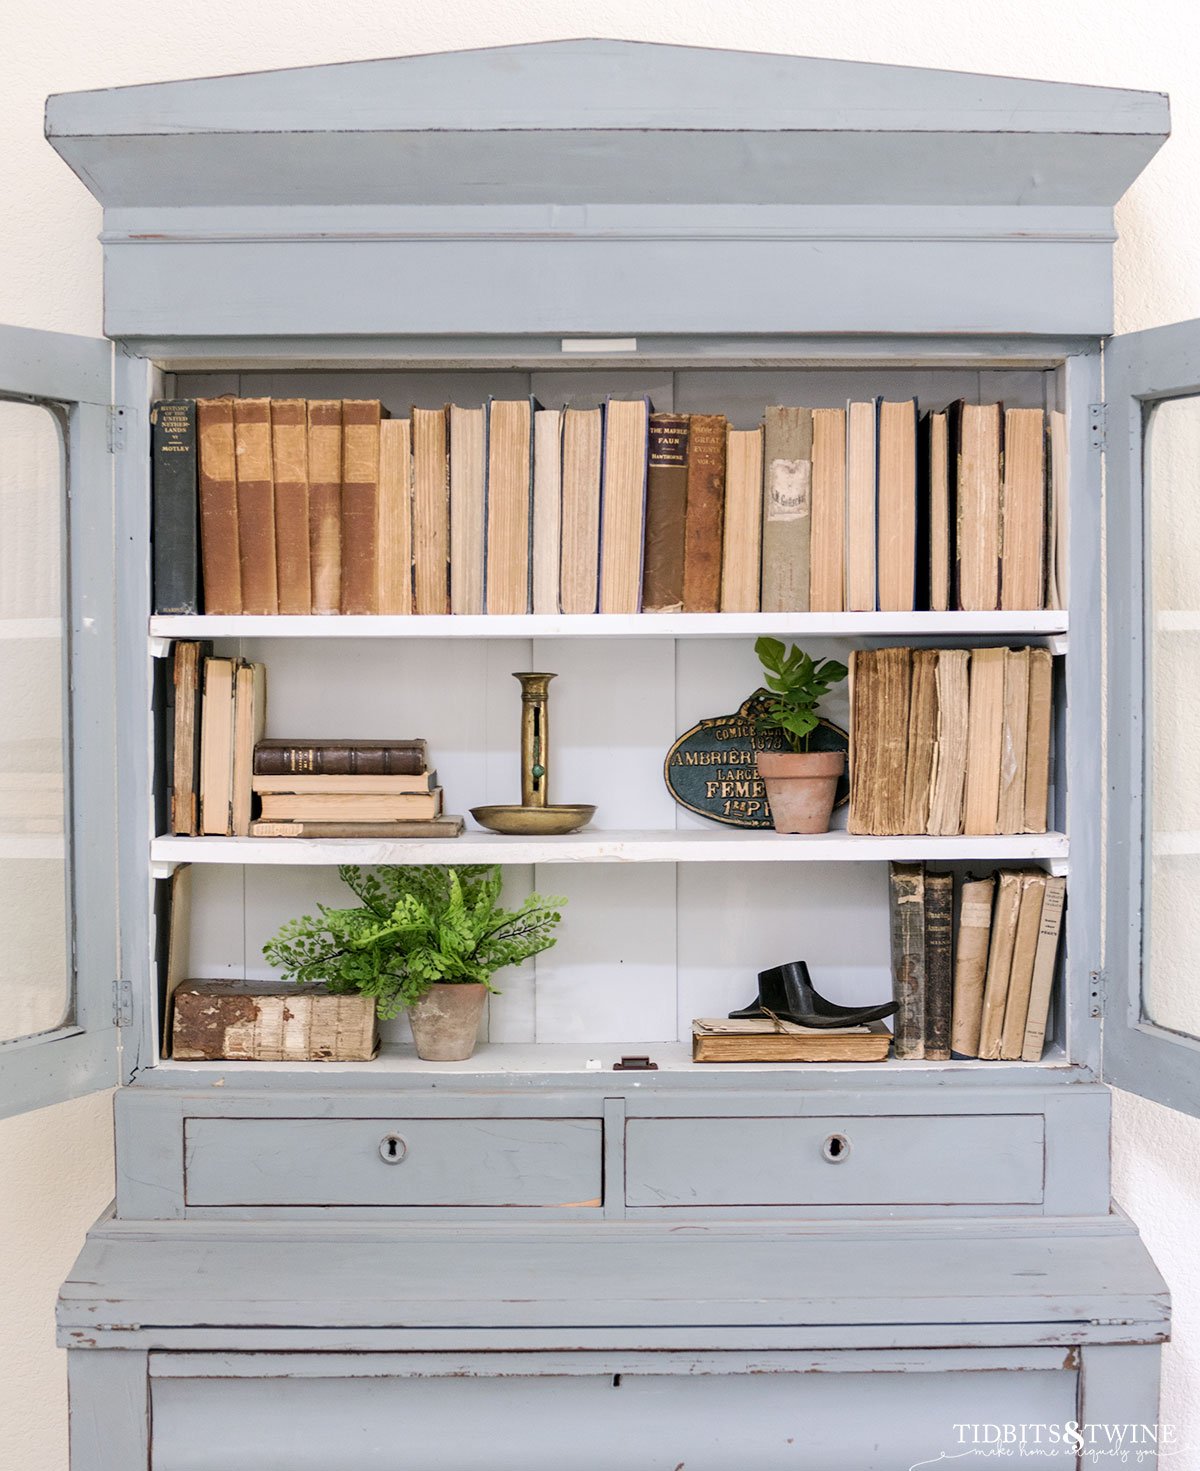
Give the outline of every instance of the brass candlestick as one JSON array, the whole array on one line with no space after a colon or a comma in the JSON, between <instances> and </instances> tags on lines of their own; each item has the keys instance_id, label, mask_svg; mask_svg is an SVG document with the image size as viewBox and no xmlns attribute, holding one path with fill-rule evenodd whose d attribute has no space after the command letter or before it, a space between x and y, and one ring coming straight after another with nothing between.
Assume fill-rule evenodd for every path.
<instances>
[{"instance_id":1,"label":"brass candlestick","mask_svg":"<svg viewBox=\"0 0 1200 1471\"><path fill-rule=\"evenodd\" d=\"M520 754L521 764L521 805L490 805L471 809L472 815L480 825L495 832L516 835L541 836L566 834L586 826L596 812L593 805L549 804L548 797L550 774L549 715L549 682L557 676L553 673L523 672L514 674L522 689Z\"/></svg>"}]
</instances>

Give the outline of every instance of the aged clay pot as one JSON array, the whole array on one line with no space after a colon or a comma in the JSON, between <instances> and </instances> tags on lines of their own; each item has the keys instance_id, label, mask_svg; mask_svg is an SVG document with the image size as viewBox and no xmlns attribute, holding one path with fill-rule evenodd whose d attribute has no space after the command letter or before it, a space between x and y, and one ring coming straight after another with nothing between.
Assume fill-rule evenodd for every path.
<instances>
[{"instance_id":1,"label":"aged clay pot","mask_svg":"<svg viewBox=\"0 0 1200 1471\"><path fill-rule=\"evenodd\" d=\"M844 771L846 753L824 751L805 753L758 751L757 768L765 784L775 830L782 833L822 834L828 830L838 782Z\"/></svg>"},{"instance_id":2,"label":"aged clay pot","mask_svg":"<svg viewBox=\"0 0 1200 1471\"><path fill-rule=\"evenodd\" d=\"M407 1009L418 1057L424 1060L439 1062L464 1060L473 1056L478 1028L488 991L484 985L478 983L434 984L422 999Z\"/></svg>"}]
</instances>

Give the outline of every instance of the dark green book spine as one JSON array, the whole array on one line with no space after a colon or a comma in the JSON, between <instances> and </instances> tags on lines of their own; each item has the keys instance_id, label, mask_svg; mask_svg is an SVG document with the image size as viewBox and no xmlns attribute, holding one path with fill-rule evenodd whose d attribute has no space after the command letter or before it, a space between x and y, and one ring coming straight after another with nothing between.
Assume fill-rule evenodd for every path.
<instances>
[{"instance_id":1,"label":"dark green book spine","mask_svg":"<svg viewBox=\"0 0 1200 1471\"><path fill-rule=\"evenodd\" d=\"M953 875L927 873L925 877L925 1059L948 1061L951 1053L950 1042L953 971L952 937L953 921Z\"/></svg>"},{"instance_id":2,"label":"dark green book spine","mask_svg":"<svg viewBox=\"0 0 1200 1471\"><path fill-rule=\"evenodd\" d=\"M195 402L188 399L155 402L151 411L151 448L153 487L153 604L155 613L171 615L197 614L201 611L198 485L198 462Z\"/></svg>"}]
</instances>

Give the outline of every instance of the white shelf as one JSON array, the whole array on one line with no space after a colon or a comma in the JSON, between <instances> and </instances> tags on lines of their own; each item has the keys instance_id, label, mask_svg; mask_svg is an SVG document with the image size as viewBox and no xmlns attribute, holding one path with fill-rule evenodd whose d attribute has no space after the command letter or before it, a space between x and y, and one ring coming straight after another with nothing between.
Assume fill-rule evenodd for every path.
<instances>
[{"instance_id":1,"label":"white shelf","mask_svg":"<svg viewBox=\"0 0 1200 1471\"><path fill-rule=\"evenodd\" d=\"M743 638L764 633L786 636L843 637L959 638L967 636L1042 637L1066 634L1069 623L1064 611L1031 612L708 614L584 614L369 616L277 616L259 617L155 616L149 622L156 655L166 654L165 642L174 639L284 638L328 639L621 637L670 638Z\"/></svg>"},{"instance_id":2,"label":"white shelf","mask_svg":"<svg viewBox=\"0 0 1200 1471\"><path fill-rule=\"evenodd\" d=\"M799 862L965 861L970 862L1050 861L1054 871L1064 871L1069 849L1066 835L1055 832L1035 835L948 837L915 836L867 837L835 832L814 836L780 835L771 831L687 829L658 831L590 831L554 838L511 837L470 830L458 839L311 839L295 838L157 837L151 843L151 867L155 877L165 877L180 863L333 866L349 862L367 865L394 863L497 863L515 865L566 863Z\"/></svg>"}]
</instances>

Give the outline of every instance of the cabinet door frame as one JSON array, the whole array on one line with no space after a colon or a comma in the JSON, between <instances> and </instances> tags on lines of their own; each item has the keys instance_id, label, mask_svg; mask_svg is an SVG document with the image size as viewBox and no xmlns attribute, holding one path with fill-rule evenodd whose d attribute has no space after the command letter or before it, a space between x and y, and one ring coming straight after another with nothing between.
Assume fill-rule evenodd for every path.
<instances>
[{"instance_id":1,"label":"cabinet door frame","mask_svg":"<svg viewBox=\"0 0 1200 1471\"><path fill-rule=\"evenodd\" d=\"M1148 558L1150 547L1150 494L1146 466L1152 412L1158 403L1200 395L1200 319L1115 337L1105 348L1107 589L1107 892L1106 957L1100 997L1103 1007L1103 1077L1111 1084L1177 1110L1200 1116L1200 1040L1157 1025L1143 1014L1143 979L1147 961L1146 922L1152 858L1149 840L1151 755L1150 658L1153 637Z\"/></svg>"},{"instance_id":2,"label":"cabinet door frame","mask_svg":"<svg viewBox=\"0 0 1200 1471\"><path fill-rule=\"evenodd\" d=\"M52 1030L0 1043L0 1118L115 1085L118 1080L117 990L119 975L116 892L116 787L114 629L115 545L112 465L121 443L121 418L112 408L112 345L104 340L5 326L0 327L0 399L45 405L58 421L63 438L65 484L63 617L67 643L63 680L69 695L64 723L64 766L70 795L68 825L69 916L73 978L70 1019Z\"/></svg>"}]
</instances>

